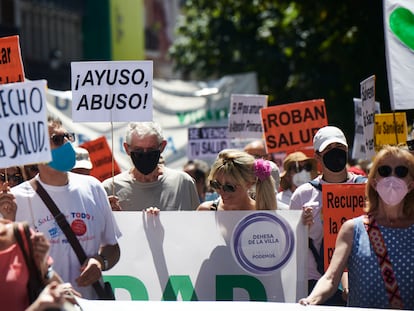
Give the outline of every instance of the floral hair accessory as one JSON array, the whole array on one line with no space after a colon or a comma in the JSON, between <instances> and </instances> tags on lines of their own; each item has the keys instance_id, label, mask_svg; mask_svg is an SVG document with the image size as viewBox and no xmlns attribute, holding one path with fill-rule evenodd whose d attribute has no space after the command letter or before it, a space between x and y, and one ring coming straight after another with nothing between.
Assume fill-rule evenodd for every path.
<instances>
[{"instance_id":1,"label":"floral hair accessory","mask_svg":"<svg viewBox=\"0 0 414 311\"><path fill-rule=\"evenodd\" d=\"M255 175L260 181L263 181L269 177L270 177L272 169L272 167L269 161L261 159L256 159L254 163L254 167Z\"/></svg>"}]
</instances>

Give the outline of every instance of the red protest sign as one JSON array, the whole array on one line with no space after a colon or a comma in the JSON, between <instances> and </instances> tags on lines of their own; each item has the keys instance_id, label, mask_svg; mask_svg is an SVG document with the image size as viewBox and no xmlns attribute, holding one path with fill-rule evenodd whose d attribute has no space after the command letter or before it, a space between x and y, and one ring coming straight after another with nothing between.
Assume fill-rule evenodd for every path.
<instances>
[{"instance_id":1,"label":"red protest sign","mask_svg":"<svg viewBox=\"0 0 414 311\"><path fill-rule=\"evenodd\" d=\"M16 36L12 36L0 38L0 84L3 84L17 82L24 82L24 76L23 65L20 50L19 40L19 36L15 35Z\"/></svg>"},{"instance_id":2,"label":"red protest sign","mask_svg":"<svg viewBox=\"0 0 414 311\"><path fill-rule=\"evenodd\" d=\"M346 220L357 217L364 214L365 201L365 190L366 184L359 184L354 183L350 184L323 184L322 191L322 207L324 230L324 265L326 270L331 260L335 247L337 235L341 226Z\"/></svg>"},{"instance_id":3,"label":"red protest sign","mask_svg":"<svg viewBox=\"0 0 414 311\"><path fill-rule=\"evenodd\" d=\"M79 146L88 150L91 161L93 165L90 175L95 177L101 181L120 173L121 171L118 164L114 159L110 148L105 137L103 136L93 140L84 143Z\"/></svg>"},{"instance_id":4,"label":"red protest sign","mask_svg":"<svg viewBox=\"0 0 414 311\"><path fill-rule=\"evenodd\" d=\"M313 137L318 129L328 124L324 99L318 99L270 107L261 109L262 122L266 140L267 152L270 153L288 151L294 151L304 149L313 145Z\"/></svg>"}]
</instances>

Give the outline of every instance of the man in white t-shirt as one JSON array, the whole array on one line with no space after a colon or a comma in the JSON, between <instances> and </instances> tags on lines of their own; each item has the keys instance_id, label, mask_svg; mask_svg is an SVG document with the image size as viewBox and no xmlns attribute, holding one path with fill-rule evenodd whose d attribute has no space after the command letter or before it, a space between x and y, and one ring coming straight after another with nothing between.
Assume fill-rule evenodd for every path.
<instances>
[{"instance_id":1,"label":"man in white t-shirt","mask_svg":"<svg viewBox=\"0 0 414 311\"><path fill-rule=\"evenodd\" d=\"M104 189L99 181L95 177L68 172L74 167L76 159L74 148L71 143L75 136L64 129L60 120L49 117L48 122L52 155L52 159L50 163L38 165L39 173L34 178L48 193L66 219L79 241L87 256L86 261L81 265L68 240L50 211L31 185L30 180L10 189L12 194L2 193L0 200L0 211L5 218L18 221L27 221L36 231L43 232L50 242L50 254L54 261L53 268L61 277L64 282L70 282L74 288L86 299L99 299L92 285L96 281L102 282L102 272L111 268L120 260L120 250L117 240L121 234L114 218ZM8 201L5 199L13 199L13 194L16 201Z\"/></svg>"},{"instance_id":2,"label":"man in white t-shirt","mask_svg":"<svg viewBox=\"0 0 414 311\"><path fill-rule=\"evenodd\" d=\"M308 250L308 289L309 293L323 273L323 248L321 247L323 242L323 224L321 215L322 207L322 188L324 183L352 183L365 182L366 179L347 171L346 164L347 164L348 146L344 133L338 128L334 126L326 126L318 130L314 137L313 142L315 153L314 158L321 164L322 170L322 174L318 176L310 182L303 184L296 189L291 198L290 205L290 209L303 211L302 216L303 223L309 227L309 242L310 246ZM344 306L346 302L341 298L342 294L339 293L324 304L333 305L340 305ZM342 283L345 298L348 289L347 278L345 276Z\"/></svg>"}]
</instances>

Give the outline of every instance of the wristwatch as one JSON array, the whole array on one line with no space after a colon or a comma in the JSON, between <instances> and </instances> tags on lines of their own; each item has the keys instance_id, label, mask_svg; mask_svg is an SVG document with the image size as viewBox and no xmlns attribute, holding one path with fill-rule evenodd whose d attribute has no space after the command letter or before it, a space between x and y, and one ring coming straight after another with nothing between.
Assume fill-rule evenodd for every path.
<instances>
[{"instance_id":1,"label":"wristwatch","mask_svg":"<svg viewBox=\"0 0 414 311\"><path fill-rule=\"evenodd\" d=\"M109 269L109 262L107 258L103 255L102 254L98 254L99 257L101 257L103 264L102 271L105 271Z\"/></svg>"}]
</instances>

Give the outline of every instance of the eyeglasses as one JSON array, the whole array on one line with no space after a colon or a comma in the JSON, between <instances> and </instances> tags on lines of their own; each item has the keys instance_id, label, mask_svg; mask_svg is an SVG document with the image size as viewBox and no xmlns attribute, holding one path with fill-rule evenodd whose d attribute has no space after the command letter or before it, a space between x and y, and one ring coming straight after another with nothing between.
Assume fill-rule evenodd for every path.
<instances>
[{"instance_id":1,"label":"eyeglasses","mask_svg":"<svg viewBox=\"0 0 414 311\"><path fill-rule=\"evenodd\" d=\"M387 177L391 175L393 170L390 166L386 165L382 165L384 166L379 166L377 170L379 175L382 177ZM399 178L403 178L407 176L408 174L408 168L405 166L396 166L394 169L394 174Z\"/></svg>"},{"instance_id":2,"label":"eyeglasses","mask_svg":"<svg viewBox=\"0 0 414 311\"><path fill-rule=\"evenodd\" d=\"M303 165L299 165L296 161L296 164L291 166L289 169L291 171L295 171L297 173L302 172L300 171L305 170L309 172L312 171L312 164L310 163L306 163Z\"/></svg>"},{"instance_id":3,"label":"eyeglasses","mask_svg":"<svg viewBox=\"0 0 414 311\"><path fill-rule=\"evenodd\" d=\"M227 183L223 185L216 180L211 180L210 183L210 187L215 190L221 190L225 192L227 192L234 193L236 190L236 185L229 184Z\"/></svg>"},{"instance_id":4,"label":"eyeglasses","mask_svg":"<svg viewBox=\"0 0 414 311\"><path fill-rule=\"evenodd\" d=\"M10 181L17 183L19 183L23 181L23 176L21 174L17 173L15 174L7 174L7 179L10 183ZM0 173L0 179L2 182L6 182L6 174L4 173Z\"/></svg>"},{"instance_id":5,"label":"eyeglasses","mask_svg":"<svg viewBox=\"0 0 414 311\"><path fill-rule=\"evenodd\" d=\"M69 140L70 142L74 142L75 140L75 135L76 134L67 132L63 134L52 134L50 138L56 146L60 146L64 144L65 138Z\"/></svg>"}]
</instances>

